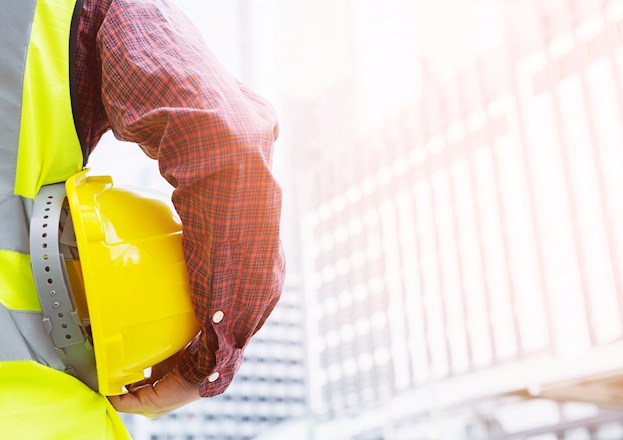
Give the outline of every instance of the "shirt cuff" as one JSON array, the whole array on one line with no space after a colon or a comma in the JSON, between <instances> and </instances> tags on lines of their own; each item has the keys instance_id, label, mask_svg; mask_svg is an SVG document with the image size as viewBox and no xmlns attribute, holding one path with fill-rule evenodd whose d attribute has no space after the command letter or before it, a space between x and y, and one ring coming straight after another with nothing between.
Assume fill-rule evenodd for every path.
<instances>
[{"instance_id":1,"label":"shirt cuff","mask_svg":"<svg viewBox=\"0 0 623 440\"><path fill-rule=\"evenodd\" d=\"M201 386L199 392L201 397L212 397L221 394L227 390L242 363L243 357L243 349L220 349L215 352L211 352L209 348L211 344L203 339L213 339L211 338L205 338L205 333L201 332L195 338L187 347L181 357L179 364L179 369L182 376L188 381Z\"/></svg>"}]
</instances>

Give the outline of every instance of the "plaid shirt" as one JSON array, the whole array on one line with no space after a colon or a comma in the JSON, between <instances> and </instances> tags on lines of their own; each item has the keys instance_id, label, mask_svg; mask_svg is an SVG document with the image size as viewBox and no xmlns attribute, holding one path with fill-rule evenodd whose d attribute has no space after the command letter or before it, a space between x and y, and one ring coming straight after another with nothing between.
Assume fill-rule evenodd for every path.
<instances>
[{"instance_id":1,"label":"plaid shirt","mask_svg":"<svg viewBox=\"0 0 623 440\"><path fill-rule=\"evenodd\" d=\"M139 144L148 156L157 160L162 175L174 186L173 202L184 224L183 245L193 293L193 302L202 330L180 361L180 371L189 381L199 384L201 396L208 397L225 391L242 362L243 351L253 334L259 330L278 301L284 280L284 263L279 240L281 192L271 173L272 149L278 127L273 109L261 98L231 77L208 50L195 28L186 17L164 0L85 0L79 21L75 57L74 105L79 134L84 148L90 153L107 130L112 129L117 138Z\"/></svg>"}]
</instances>

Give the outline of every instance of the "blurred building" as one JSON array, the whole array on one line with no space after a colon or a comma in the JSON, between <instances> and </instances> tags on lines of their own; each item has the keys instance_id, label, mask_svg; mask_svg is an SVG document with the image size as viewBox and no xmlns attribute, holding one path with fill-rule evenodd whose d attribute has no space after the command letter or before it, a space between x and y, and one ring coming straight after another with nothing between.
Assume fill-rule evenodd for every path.
<instances>
[{"instance_id":1,"label":"blurred building","mask_svg":"<svg viewBox=\"0 0 623 440\"><path fill-rule=\"evenodd\" d=\"M623 439L623 370L623 0L510 0L500 1L422 0L414 2L317 1L312 10L329 17L318 32L328 35L332 44L322 58L344 49L347 56L317 75L315 97L291 93L290 110L296 115L294 143L302 153L297 164L304 256L304 283L307 287L312 407L319 418L301 422L308 439Z\"/></svg>"}]
</instances>

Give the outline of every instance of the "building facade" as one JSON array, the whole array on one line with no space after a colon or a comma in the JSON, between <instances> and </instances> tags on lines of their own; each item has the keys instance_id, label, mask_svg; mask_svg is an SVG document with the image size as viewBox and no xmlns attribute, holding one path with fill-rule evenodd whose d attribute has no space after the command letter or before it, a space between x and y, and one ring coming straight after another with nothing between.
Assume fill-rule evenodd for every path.
<instances>
[{"instance_id":1,"label":"building facade","mask_svg":"<svg viewBox=\"0 0 623 440\"><path fill-rule=\"evenodd\" d=\"M399 55L416 59L417 99L395 111L376 106L377 125L367 130L351 118L333 123L334 129L315 135L311 131L299 187L308 194L302 222L305 254L305 284L309 286L310 360L318 374L312 376L312 408L332 420L313 423L313 438L392 439L560 438L622 439L617 391L623 372L623 227L623 2L599 0L425 1L414 2L420 42L416 51ZM322 98L309 102L304 120L336 120L347 96L366 102L361 73L356 84L335 82ZM503 414L514 412L525 424L512 423ZM375 85L391 90L392 75ZM357 4L359 20L371 1ZM367 66L356 55L353 70ZM367 22L354 20L353 30L366 27ZM394 14L397 27L407 14ZM541 420L531 410L542 405ZM331 149L319 150L317 144L332 145Z\"/></svg>"}]
</instances>

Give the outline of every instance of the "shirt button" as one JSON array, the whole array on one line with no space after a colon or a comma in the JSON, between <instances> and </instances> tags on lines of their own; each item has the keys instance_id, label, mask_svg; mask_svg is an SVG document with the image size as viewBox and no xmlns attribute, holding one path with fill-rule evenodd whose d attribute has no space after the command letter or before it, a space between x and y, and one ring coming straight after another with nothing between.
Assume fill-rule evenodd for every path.
<instances>
[{"instance_id":1,"label":"shirt button","mask_svg":"<svg viewBox=\"0 0 623 440\"><path fill-rule=\"evenodd\" d=\"M219 373L218 372L214 372L208 377L208 381L210 382L214 382L218 379L219 375Z\"/></svg>"},{"instance_id":2,"label":"shirt button","mask_svg":"<svg viewBox=\"0 0 623 440\"><path fill-rule=\"evenodd\" d=\"M224 313L223 312L219 310L220 311L215 312L212 318L213 322L216 323L220 323L224 317Z\"/></svg>"}]
</instances>

